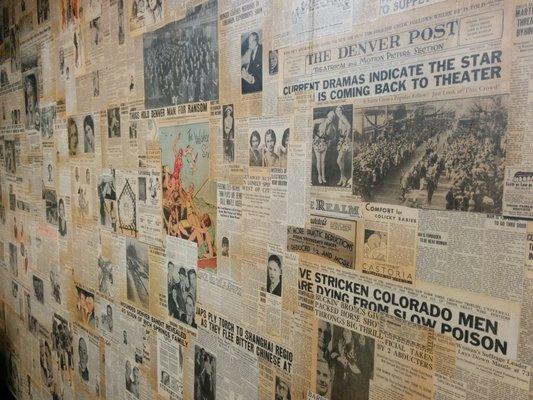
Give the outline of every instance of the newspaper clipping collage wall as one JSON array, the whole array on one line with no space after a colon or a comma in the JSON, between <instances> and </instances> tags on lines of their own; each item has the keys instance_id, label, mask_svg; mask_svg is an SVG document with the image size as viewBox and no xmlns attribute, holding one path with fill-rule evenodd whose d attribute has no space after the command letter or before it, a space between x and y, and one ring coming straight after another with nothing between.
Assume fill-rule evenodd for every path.
<instances>
[{"instance_id":1,"label":"newspaper clipping collage wall","mask_svg":"<svg viewBox=\"0 0 533 400\"><path fill-rule=\"evenodd\" d=\"M533 145L533 1L523 0L0 0L0 344L7 385L17 399L84 400L184 399L189 400L527 400L533 398Z\"/></svg>"}]
</instances>

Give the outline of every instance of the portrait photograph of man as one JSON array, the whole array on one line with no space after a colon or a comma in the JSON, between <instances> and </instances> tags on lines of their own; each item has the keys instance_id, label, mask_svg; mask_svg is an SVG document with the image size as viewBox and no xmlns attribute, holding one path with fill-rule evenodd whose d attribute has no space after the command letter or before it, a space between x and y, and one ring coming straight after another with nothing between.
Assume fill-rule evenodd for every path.
<instances>
[{"instance_id":1,"label":"portrait photograph of man","mask_svg":"<svg viewBox=\"0 0 533 400\"><path fill-rule=\"evenodd\" d=\"M352 331L346 328L334 325L326 321L319 320L317 327L316 386L316 393L329 400L343 399L350 400L369 400L370 382L373 378L374 366L374 355L375 339Z\"/></svg>"},{"instance_id":2,"label":"portrait photograph of man","mask_svg":"<svg viewBox=\"0 0 533 400\"><path fill-rule=\"evenodd\" d=\"M282 258L276 254L272 254L268 256L267 269L267 292L273 295L281 297L282 293Z\"/></svg>"},{"instance_id":3,"label":"portrait photograph of man","mask_svg":"<svg viewBox=\"0 0 533 400\"><path fill-rule=\"evenodd\" d=\"M241 94L248 94L262 91L262 71L263 67L262 62L262 46L261 42L262 30L258 30L251 32L241 34Z\"/></svg>"}]
</instances>

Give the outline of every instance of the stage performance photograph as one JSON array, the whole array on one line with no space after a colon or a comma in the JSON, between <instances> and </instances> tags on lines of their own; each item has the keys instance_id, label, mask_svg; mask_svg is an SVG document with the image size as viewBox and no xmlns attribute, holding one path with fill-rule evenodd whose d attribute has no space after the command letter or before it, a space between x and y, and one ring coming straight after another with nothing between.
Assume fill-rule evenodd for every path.
<instances>
[{"instance_id":1,"label":"stage performance photograph","mask_svg":"<svg viewBox=\"0 0 533 400\"><path fill-rule=\"evenodd\" d=\"M342 187L350 188L352 184L352 129L353 109L353 105L338 105L336 106L313 108L312 156L311 183L314 186Z\"/></svg>"}]
</instances>

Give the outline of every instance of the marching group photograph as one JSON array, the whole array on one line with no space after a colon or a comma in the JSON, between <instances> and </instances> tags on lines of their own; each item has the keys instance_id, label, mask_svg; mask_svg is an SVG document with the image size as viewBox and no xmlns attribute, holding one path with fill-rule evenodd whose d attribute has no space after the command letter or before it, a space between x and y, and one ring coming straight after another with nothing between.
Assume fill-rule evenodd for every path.
<instances>
[{"instance_id":1,"label":"marching group photograph","mask_svg":"<svg viewBox=\"0 0 533 400\"><path fill-rule=\"evenodd\" d=\"M487 97L397 105L359 109L354 111L353 192L365 201L370 201L411 206L411 207L497 213L501 211L502 205L507 119L507 96Z\"/></svg>"}]
</instances>

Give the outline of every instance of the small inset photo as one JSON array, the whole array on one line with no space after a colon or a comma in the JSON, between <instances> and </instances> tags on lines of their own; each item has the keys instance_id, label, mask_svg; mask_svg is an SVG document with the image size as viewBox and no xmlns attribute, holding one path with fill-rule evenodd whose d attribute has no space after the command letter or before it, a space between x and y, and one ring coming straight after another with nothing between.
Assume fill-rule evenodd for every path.
<instances>
[{"instance_id":1,"label":"small inset photo","mask_svg":"<svg viewBox=\"0 0 533 400\"><path fill-rule=\"evenodd\" d=\"M364 236L364 258L376 260L381 261L385 261L387 252L387 241L388 237L386 232L382 232L375 230L365 229Z\"/></svg>"},{"instance_id":2,"label":"small inset photo","mask_svg":"<svg viewBox=\"0 0 533 400\"><path fill-rule=\"evenodd\" d=\"M269 74L270 76L274 76L278 74L278 50L270 50L269 53Z\"/></svg>"},{"instance_id":3,"label":"small inset photo","mask_svg":"<svg viewBox=\"0 0 533 400\"><path fill-rule=\"evenodd\" d=\"M202 347L195 345L195 354L194 377L194 387L195 399L216 400L216 358Z\"/></svg>"},{"instance_id":4,"label":"small inset photo","mask_svg":"<svg viewBox=\"0 0 533 400\"><path fill-rule=\"evenodd\" d=\"M262 91L262 71L263 67L262 62L262 30L251 31L241 34L241 94L248 94Z\"/></svg>"},{"instance_id":5,"label":"small inset photo","mask_svg":"<svg viewBox=\"0 0 533 400\"><path fill-rule=\"evenodd\" d=\"M269 254L267 262L267 292L276 296L282 296L282 257L276 254Z\"/></svg>"},{"instance_id":6,"label":"small inset photo","mask_svg":"<svg viewBox=\"0 0 533 400\"><path fill-rule=\"evenodd\" d=\"M275 381L275 400L291 400L291 397L290 386L286 379L281 378L283 377L276 376Z\"/></svg>"}]
</instances>

